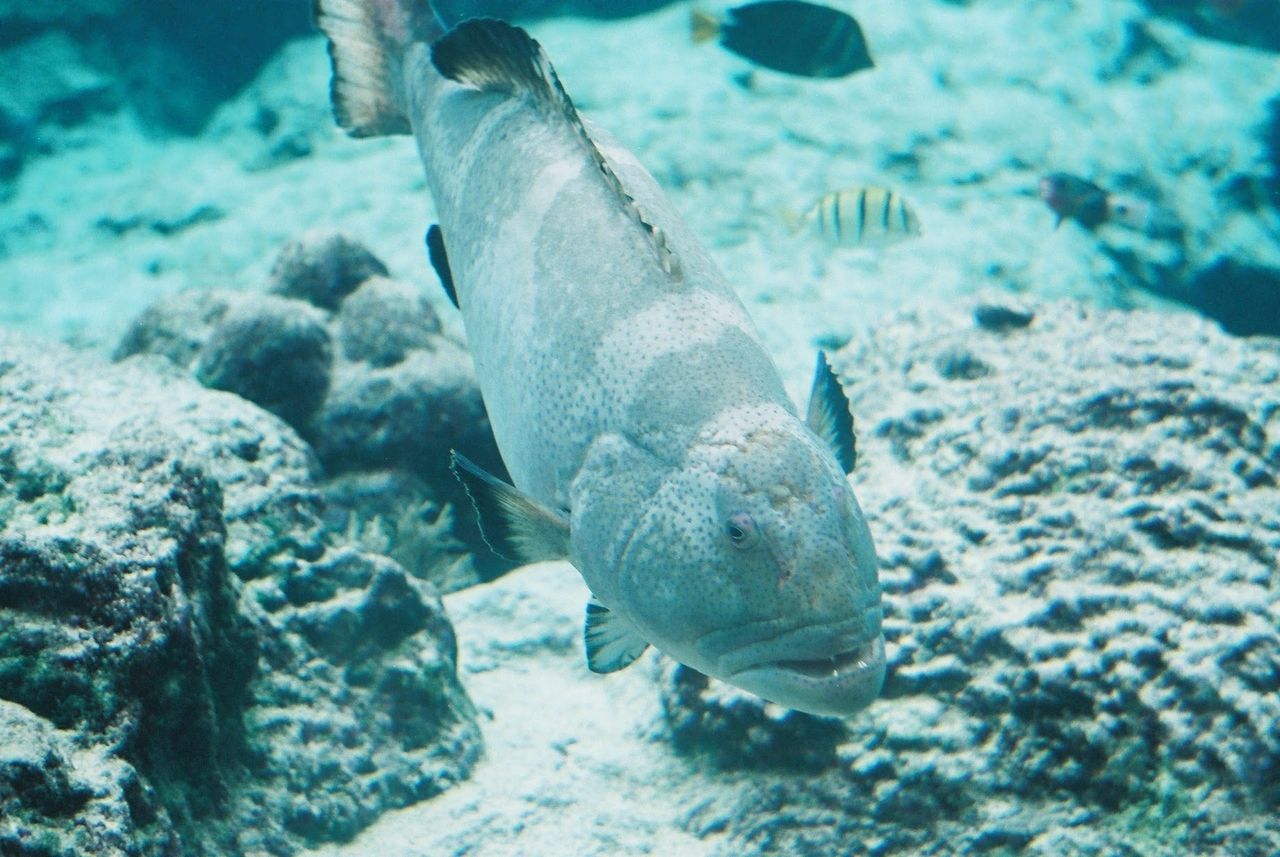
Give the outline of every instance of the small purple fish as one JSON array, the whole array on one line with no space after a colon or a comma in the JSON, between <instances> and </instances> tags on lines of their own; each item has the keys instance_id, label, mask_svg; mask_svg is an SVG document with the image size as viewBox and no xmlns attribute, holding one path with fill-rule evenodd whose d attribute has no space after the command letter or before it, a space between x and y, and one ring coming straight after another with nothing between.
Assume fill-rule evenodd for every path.
<instances>
[{"instance_id":1,"label":"small purple fish","mask_svg":"<svg viewBox=\"0 0 1280 857\"><path fill-rule=\"evenodd\" d=\"M1067 173L1057 172L1046 176L1039 182L1039 196L1057 216L1056 227L1066 218L1072 219L1089 229L1094 229L1109 218L1108 193L1089 181Z\"/></svg>"},{"instance_id":2,"label":"small purple fish","mask_svg":"<svg viewBox=\"0 0 1280 857\"><path fill-rule=\"evenodd\" d=\"M1039 196L1057 216L1056 226L1069 217L1091 231L1104 223L1121 226L1154 238L1178 240L1184 228L1173 212L1149 199L1139 196L1110 193L1089 181L1070 174L1058 172L1047 175L1039 182Z\"/></svg>"}]
</instances>

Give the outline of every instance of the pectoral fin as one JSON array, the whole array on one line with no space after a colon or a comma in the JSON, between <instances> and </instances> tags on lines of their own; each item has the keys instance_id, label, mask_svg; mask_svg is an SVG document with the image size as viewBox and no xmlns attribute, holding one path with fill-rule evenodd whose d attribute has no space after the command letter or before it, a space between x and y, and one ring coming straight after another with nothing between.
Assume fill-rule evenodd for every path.
<instances>
[{"instance_id":1,"label":"pectoral fin","mask_svg":"<svg viewBox=\"0 0 1280 857\"><path fill-rule=\"evenodd\" d=\"M584 637L587 663L590 670L597 673L609 673L623 669L636 660L645 650L649 644L636 633L627 622L601 604L593 597L587 604Z\"/></svg>"},{"instance_id":2,"label":"pectoral fin","mask_svg":"<svg viewBox=\"0 0 1280 857\"><path fill-rule=\"evenodd\" d=\"M463 485L475 508L482 536L495 553L509 559L528 563L556 559L565 559L569 556L570 534L569 520L565 514L545 507L512 486L494 477L454 450L452 457L452 470Z\"/></svg>"},{"instance_id":3,"label":"pectoral fin","mask_svg":"<svg viewBox=\"0 0 1280 857\"><path fill-rule=\"evenodd\" d=\"M806 421L809 428L829 446L846 474L851 473L856 463L856 438L849 400L830 366L824 352L819 351L816 371L811 392Z\"/></svg>"},{"instance_id":4,"label":"pectoral fin","mask_svg":"<svg viewBox=\"0 0 1280 857\"><path fill-rule=\"evenodd\" d=\"M436 273L447 295L455 307L459 308L455 287L440 226L433 224L427 230L425 237L429 260Z\"/></svg>"}]
</instances>

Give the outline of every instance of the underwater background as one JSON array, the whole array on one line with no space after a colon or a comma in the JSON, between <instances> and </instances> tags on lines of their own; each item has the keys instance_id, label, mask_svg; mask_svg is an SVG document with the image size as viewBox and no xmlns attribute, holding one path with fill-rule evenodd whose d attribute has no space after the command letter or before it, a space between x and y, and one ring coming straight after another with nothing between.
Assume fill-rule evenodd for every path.
<instances>
[{"instance_id":1,"label":"underwater background","mask_svg":"<svg viewBox=\"0 0 1280 857\"><path fill-rule=\"evenodd\" d=\"M627 671L598 677L582 665L583 582L562 563L512 570L484 546L447 464L451 447L500 472L456 311L428 263L423 234L435 215L411 138L347 139L329 109L329 58L304 0L0 0L0 855L831 855L835 854L1278 855L1280 850L1280 3L1270 0L832 0L859 22L875 66L832 80L781 74L691 32L692 10L723 20L730 2L450 0L448 14L512 16L542 43L582 115L616 135L651 172L742 296L794 399L804 400L817 348L827 349L851 399L859 433L855 482L880 554L889 672L881 699L843 722L786 711L648 653ZM889 229L891 199L917 228ZM884 241L863 209L884 204Z\"/></svg>"}]
</instances>

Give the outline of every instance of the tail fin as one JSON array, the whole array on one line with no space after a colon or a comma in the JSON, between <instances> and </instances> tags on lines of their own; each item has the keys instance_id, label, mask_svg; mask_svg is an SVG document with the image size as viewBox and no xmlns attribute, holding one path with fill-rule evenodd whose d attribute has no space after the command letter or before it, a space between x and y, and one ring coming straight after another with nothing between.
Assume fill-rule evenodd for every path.
<instances>
[{"instance_id":1,"label":"tail fin","mask_svg":"<svg viewBox=\"0 0 1280 857\"><path fill-rule=\"evenodd\" d=\"M720 22L716 17L704 11L693 9L690 13L690 25L691 39L694 44L700 44L711 40L719 36Z\"/></svg>"},{"instance_id":2,"label":"tail fin","mask_svg":"<svg viewBox=\"0 0 1280 857\"><path fill-rule=\"evenodd\" d=\"M327 37L332 66L331 101L337 123L352 136L360 137L410 133L411 127L404 106L401 65L406 47L416 42L430 43L444 33L429 0L314 0L314 20Z\"/></svg>"}]
</instances>

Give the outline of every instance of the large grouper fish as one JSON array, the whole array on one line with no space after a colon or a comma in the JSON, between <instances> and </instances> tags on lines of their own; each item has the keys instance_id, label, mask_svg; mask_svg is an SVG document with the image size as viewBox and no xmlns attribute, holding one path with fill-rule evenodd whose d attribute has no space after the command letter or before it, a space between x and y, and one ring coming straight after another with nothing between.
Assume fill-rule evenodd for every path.
<instances>
[{"instance_id":1,"label":"large grouper fish","mask_svg":"<svg viewBox=\"0 0 1280 857\"><path fill-rule=\"evenodd\" d=\"M568 559L591 589L584 636L590 670L609 673L633 662L650 644L685 665L798 711L837 716L855 713L879 695L885 668L877 561L866 520L847 481L856 454L848 400L821 353L806 418L801 420L743 305L647 171L611 136L581 119L540 46L524 30L494 19L472 19L447 30L426 0L316 0L316 20L329 39L337 122L353 136L414 134L440 221L427 234L431 257L461 315L494 434L514 485L501 481L455 453L453 467L476 505L482 531L495 550L522 561Z\"/></svg>"}]
</instances>

